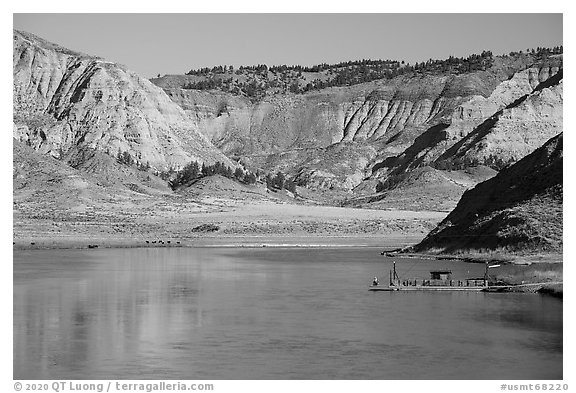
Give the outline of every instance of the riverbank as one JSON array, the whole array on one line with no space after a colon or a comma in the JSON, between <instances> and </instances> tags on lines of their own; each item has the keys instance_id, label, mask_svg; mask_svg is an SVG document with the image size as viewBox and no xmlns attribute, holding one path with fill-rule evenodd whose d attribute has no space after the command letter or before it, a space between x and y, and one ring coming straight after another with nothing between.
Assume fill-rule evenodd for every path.
<instances>
[{"instance_id":1,"label":"riverbank","mask_svg":"<svg viewBox=\"0 0 576 393\"><path fill-rule=\"evenodd\" d=\"M265 245L270 246L375 246L385 248L406 247L419 241L447 214L443 212L422 212L349 208L311 205L298 205L273 201L252 201L246 202L208 198L187 202L181 199L167 201L149 198L122 203L122 209L110 204L104 204L66 209L64 205L52 205L51 210L31 209L14 210L13 243L14 249L111 247L176 247L237 246L252 247Z\"/></svg>"},{"instance_id":2,"label":"riverbank","mask_svg":"<svg viewBox=\"0 0 576 393\"><path fill-rule=\"evenodd\" d=\"M459 260L471 263L485 263L496 264L501 263L519 265L530 265L534 263L563 263L563 254L558 252L543 252L535 254L519 254L499 252L466 252L454 254L438 253L425 253L405 252L406 248L401 249L391 250L385 253L387 256L413 258L435 259L440 260L444 259Z\"/></svg>"},{"instance_id":3,"label":"riverbank","mask_svg":"<svg viewBox=\"0 0 576 393\"><path fill-rule=\"evenodd\" d=\"M536 292L546 294L560 298L563 297L563 263L553 262L545 263L533 263L529 265L504 264L497 268L493 269L489 272L494 280L505 285L518 285L534 283L550 283L536 286L523 286L513 289L518 292Z\"/></svg>"},{"instance_id":4,"label":"riverbank","mask_svg":"<svg viewBox=\"0 0 576 393\"><path fill-rule=\"evenodd\" d=\"M166 238L155 240L132 239L128 238L123 239L106 237L72 238L62 237L38 238L21 238L13 244L13 250L71 249L125 248L172 248L179 247L202 248L218 247L227 248L249 248L272 247L297 248L346 247L393 247L412 244L422 238L418 235L407 235L389 236L385 238L378 236L317 236L299 237L277 236L210 236L191 238L184 241Z\"/></svg>"},{"instance_id":5,"label":"riverbank","mask_svg":"<svg viewBox=\"0 0 576 393\"><path fill-rule=\"evenodd\" d=\"M539 293L548 295L562 299L563 297L563 284L550 284L544 286L538 291Z\"/></svg>"}]
</instances>

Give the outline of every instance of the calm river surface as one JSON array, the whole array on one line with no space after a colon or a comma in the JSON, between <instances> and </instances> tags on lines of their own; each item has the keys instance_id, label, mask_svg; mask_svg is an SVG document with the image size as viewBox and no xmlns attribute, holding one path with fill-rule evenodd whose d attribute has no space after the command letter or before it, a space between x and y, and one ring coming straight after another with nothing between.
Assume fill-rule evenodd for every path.
<instances>
[{"instance_id":1,"label":"calm river surface","mask_svg":"<svg viewBox=\"0 0 576 393\"><path fill-rule=\"evenodd\" d=\"M379 255L379 249L369 248L280 249L185 248L151 249L123 249L14 251L14 379L562 379L562 301L546 296L523 294L370 292L366 289L376 274L386 283L391 259ZM400 277L426 277L430 269L451 269L455 278L482 276L484 266L451 261L423 261L396 258Z\"/></svg>"}]
</instances>

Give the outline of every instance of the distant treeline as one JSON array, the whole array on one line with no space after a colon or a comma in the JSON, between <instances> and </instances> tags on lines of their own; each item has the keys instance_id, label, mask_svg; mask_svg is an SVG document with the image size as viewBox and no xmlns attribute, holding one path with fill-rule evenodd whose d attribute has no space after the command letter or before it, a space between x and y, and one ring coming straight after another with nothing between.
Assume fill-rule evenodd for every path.
<instances>
[{"instance_id":1,"label":"distant treeline","mask_svg":"<svg viewBox=\"0 0 576 393\"><path fill-rule=\"evenodd\" d=\"M561 46L556 46L551 48L547 47L538 47L535 49L533 48L529 49L531 48L526 49L526 52L521 51L515 52L513 51L508 54L511 56L513 56L525 53L535 55L540 58L540 57L545 56L551 55L562 54L563 52L563 45L559 45Z\"/></svg>"},{"instance_id":2,"label":"distant treeline","mask_svg":"<svg viewBox=\"0 0 576 393\"><path fill-rule=\"evenodd\" d=\"M237 70L232 66L218 66L191 70L186 74L202 77L201 80L185 83L183 89L210 90L216 89L238 95L243 95L256 99L261 98L271 91L299 93L331 87L354 85L380 79L389 79L405 74L423 73L430 74L460 74L489 69L494 62L492 51L484 51L479 54L474 54L464 58L451 56L444 60L436 60L430 59L424 62L417 62L412 65L403 61L367 59L330 64L324 63L308 67L297 65L278 65L269 67L263 63L253 66L240 66ZM540 58L551 55L563 53L563 46L557 46L552 48L539 47L535 49L527 49L526 53ZM525 52L510 52L510 56L516 56Z\"/></svg>"},{"instance_id":3,"label":"distant treeline","mask_svg":"<svg viewBox=\"0 0 576 393\"><path fill-rule=\"evenodd\" d=\"M280 73L289 71L304 72L320 72L336 68L360 66L377 66L384 67L399 66L400 62L392 60L380 60L364 59L362 60L350 61L333 64L324 63L308 67L299 65L277 65L268 67L266 64L261 64L249 66L241 66L235 71L238 75L242 73L242 71L249 71L257 73L271 72L276 73ZM208 67L197 69L193 69L186 73L188 75L205 76L211 73L219 73L234 72L234 68L232 65L228 66L220 66ZM400 63L404 64L404 60Z\"/></svg>"}]
</instances>

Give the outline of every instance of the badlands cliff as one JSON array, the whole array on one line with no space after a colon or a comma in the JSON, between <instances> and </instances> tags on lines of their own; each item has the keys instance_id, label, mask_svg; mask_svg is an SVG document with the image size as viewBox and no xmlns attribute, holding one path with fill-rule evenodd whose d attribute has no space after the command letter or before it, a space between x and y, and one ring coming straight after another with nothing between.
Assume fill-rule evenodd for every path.
<instances>
[{"instance_id":1,"label":"badlands cliff","mask_svg":"<svg viewBox=\"0 0 576 393\"><path fill-rule=\"evenodd\" d=\"M390 196L416 170L434 171L447 187L458 186L446 208L452 208L466 189L525 156L562 130L563 75L561 54L539 59L530 55L496 57L490 69L455 75L415 73L346 87L333 87L301 94L275 94L254 102L248 98L219 91L201 91L181 88L175 75L152 80L164 89L170 98L181 106L200 131L227 154L236 157L249 167L284 171L292 175L299 185L313 189L335 190L350 194L347 198L381 203L386 200L395 205ZM473 176L468 169L481 166L492 170L473 170ZM423 195L429 196L431 191L424 190Z\"/></svg>"},{"instance_id":2,"label":"badlands cliff","mask_svg":"<svg viewBox=\"0 0 576 393\"><path fill-rule=\"evenodd\" d=\"M161 89L122 66L102 59L71 51L46 41L29 33L13 31L13 79L14 137L38 151L62 158L79 150L91 149L114 157L119 153L127 152L139 163L149 163L154 169L165 170L171 166L180 167L193 159L202 162L222 161L232 164L197 128L179 106L173 103Z\"/></svg>"},{"instance_id":3,"label":"badlands cliff","mask_svg":"<svg viewBox=\"0 0 576 393\"><path fill-rule=\"evenodd\" d=\"M66 49L27 33L15 31L13 56L14 94L14 139L38 151L61 159L76 168L104 175L108 180L120 175L128 183L131 176L115 159L119 153L129 153L139 165L150 164L152 172L180 168L192 160L209 163L221 161L233 167L237 161L246 168L266 174L281 171L298 184L302 195L324 203L391 208L450 211L464 192L522 158L562 131L563 107L563 63L561 54L495 56L489 67L468 72L450 73L409 72L395 77L348 86L332 87L295 94L288 92L268 95L259 100L218 90L204 91L182 88L182 76L170 76L154 79L154 84L117 64Z\"/></svg>"}]
</instances>

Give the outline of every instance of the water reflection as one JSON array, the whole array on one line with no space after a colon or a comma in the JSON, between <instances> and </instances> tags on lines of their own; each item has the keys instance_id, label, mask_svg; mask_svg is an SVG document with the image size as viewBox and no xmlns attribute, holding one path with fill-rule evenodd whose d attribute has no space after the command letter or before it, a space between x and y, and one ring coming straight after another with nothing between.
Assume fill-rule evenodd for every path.
<instances>
[{"instance_id":1,"label":"water reflection","mask_svg":"<svg viewBox=\"0 0 576 393\"><path fill-rule=\"evenodd\" d=\"M388 264L375 250L290 250L129 249L115 250L25 252L14 254L14 379L176 378L185 379L380 379L465 379L562 378L562 302L541 296L467 293L371 293L366 290L367 281L375 275L387 275ZM456 275L476 274L484 267L445 261L413 267L414 261L398 261L398 271L427 271L431 268L452 269Z\"/></svg>"}]
</instances>

